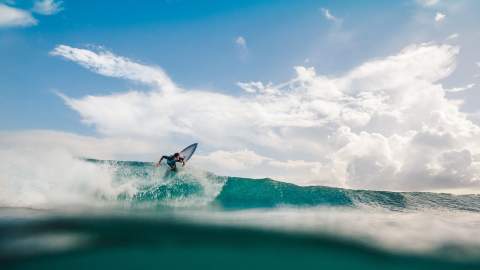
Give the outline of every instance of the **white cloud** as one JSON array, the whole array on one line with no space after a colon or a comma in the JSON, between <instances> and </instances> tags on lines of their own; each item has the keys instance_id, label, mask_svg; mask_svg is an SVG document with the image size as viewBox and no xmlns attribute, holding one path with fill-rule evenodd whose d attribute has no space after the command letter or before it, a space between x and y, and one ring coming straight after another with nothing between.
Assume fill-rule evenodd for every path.
<instances>
[{"instance_id":1,"label":"white cloud","mask_svg":"<svg viewBox=\"0 0 480 270\"><path fill-rule=\"evenodd\" d=\"M272 94L276 92L276 90L272 83L269 82L266 86L261 82L248 82L246 83L242 82L238 82L237 84L240 88L249 93L267 93Z\"/></svg>"},{"instance_id":2,"label":"white cloud","mask_svg":"<svg viewBox=\"0 0 480 270\"><path fill-rule=\"evenodd\" d=\"M294 180L295 184L306 185L313 185L317 184L328 185L338 185L338 182L334 180L334 176L331 172L330 168L324 166L321 162L300 160L288 160L284 161L278 160L268 157L262 156L253 151L247 149L236 151L225 151L221 150L213 152L207 155L196 155L194 162L195 165L207 170L214 171L221 175L240 175L244 177L257 177L262 176L282 180Z\"/></svg>"},{"instance_id":3,"label":"white cloud","mask_svg":"<svg viewBox=\"0 0 480 270\"><path fill-rule=\"evenodd\" d=\"M325 8L321 8L322 13L326 19L337 23L342 21L341 20L341 19L335 16L331 13L329 9Z\"/></svg>"},{"instance_id":4,"label":"white cloud","mask_svg":"<svg viewBox=\"0 0 480 270\"><path fill-rule=\"evenodd\" d=\"M28 12L24 10L11 7L4 4L0 3L0 28L5 27L24 27L38 24L37 23L37 20Z\"/></svg>"},{"instance_id":5,"label":"white cloud","mask_svg":"<svg viewBox=\"0 0 480 270\"><path fill-rule=\"evenodd\" d=\"M246 40L243 36L239 36L235 39L235 43L240 47L243 48L247 48L247 44Z\"/></svg>"},{"instance_id":6,"label":"white cloud","mask_svg":"<svg viewBox=\"0 0 480 270\"><path fill-rule=\"evenodd\" d=\"M438 22L444 21L446 17L446 15L440 12L437 12L435 16L435 21Z\"/></svg>"},{"instance_id":7,"label":"white cloud","mask_svg":"<svg viewBox=\"0 0 480 270\"><path fill-rule=\"evenodd\" d=\"M446 40L451 40L458 39L459 35L458 33L453 33L455 34L450 34L452 35L448 36Z\"/></svg>"},{"instance_id":8,"label":"white cloud","mask_svg":"<svg viewBox=\"0 0 480 270\"><path fill-rule=\"evenodd\" d=\"M256 92L264 89L264 86L262 82L250 82L246 83L238 82L237 84L240 88L249 93L256 93Z\"/></svg>"},{"instance_id":9,"label":"white cloud","mask_svg":"<svg viewBox=\"0 0 480 270\"><path fill-rule=\"evenodd\" d=\"M236 46L238 51L238 55L240 59L240 60L244 61L247 59L249 52L246 38L242 36L239 36L235 38L234 42Z\"/></svg>"},{"instance_id":10,"label":"white cloud","mask_svg":"<svg viewBox=\"0 0 480 270\"><path fill-rule=\"evenodd\" d=\"M417 0L418 3L424 6L429 7L437 5L440 1L441 0Z\"/></svg>"},{"instance_id":11,"label":"white cloud","mask_svg":"<svg viewBox=\"0 0 480 270\"><path fill-rule=\"evenodd\" d=\"M63 10L62 3L63 5L63 1L47 0L37 0L34 5L33 10L35 12L44 15L52 15L57 13Z\"/></svg>"},{"instance_id":12,"label":"white cloud","mask_svg":"<svg viewBox=\"0 0 480 270\"><path fill-rule=\"evenodd\" d=\"M154 85L166 91L172 91L177 88L165 72L161 68L157 67L147 66L136 63L127 58L117 56L105 50L100 50L96 52L84 49L73 48L65 45L60 45L50 52L50 55L59 56L77 63L86 68L104 76L115 77L127 79L150 85Z\"/></svg>"},{"instance_id":13,"label":"white cloud","mask_svg":"<svg viewBox=\"0 0 480 270\"><path fill-rule=\"evenodd\" d=\"M61 150L68 153L72 156L80 158L120 159L133 155L138 156L151 154L153 146L146 142L134 140L127 138L99 138L88 136L83 136L65 132L46 130L30 130L28 131L6 132L0 132L0 150L15 150L39 152L40 153L51 150Z\"/></svg>"},{"instance_id":14,"label":"white cloud","mask_svg":"<svg viewBox=\"0 0 480 270\"><path fill-rule=\"evenodd\" d=\"M154 88L148 92L132 91L103 96L89 96L78 98L63 97L68 105L80 114L83 121L94 126L102 136L119 139L126 138L152 145L173 145L172 148L180 148L185 141L197 141L210 152L197 158L198 165L225 174L271 177L303 184L327 184L357 188L409 190L425 190L478 187L480 179L480 127L468 120L466 114L460 111L458 102L449 100L444 96L447 91L437 82L448 77L454 71L459 50L456 46L431 44L411 45L395 55L367 62L340 76L335 77L318 75L314 68L296 67L296 77L281 84L275 85L258 82L238 83L249 94L237 97L208 91L179 89L166 92L162 83L151 83L157 76L143 76L145 69L150 75L161 69L142 65L106 52L98 53L64 46L54 54L68 58L100 74L150 83ZM162 70L162 81L171 81Z\"/></svg>"},{"instance_id":15,"label":"white cloud","mask_svg":"<svg viewBox=\"0 0 480 270\"><path fill-rule=\"evenodd\" d=\"M203 163L206 167L219 168L230 172L233 171L242 171L257 166L261 164L269 158L261 156L250 150L228 151L219 150L211 153L205 156L200 156L196 158L198 162Z\"/></svg>"},{"instance_id":16,"label":"white cloud","mask_svg":"<svg viewBox=\"0 0 480 270\"><path fill-rule=\"evenodd\" d=\"M463 87L457 87L449 89L445 89L446 92L452 92L450 93L457 92L461 92L472 88L476 85L474 83L470 83L472 84L469 84Z\"/></svg>"}]
</instances>

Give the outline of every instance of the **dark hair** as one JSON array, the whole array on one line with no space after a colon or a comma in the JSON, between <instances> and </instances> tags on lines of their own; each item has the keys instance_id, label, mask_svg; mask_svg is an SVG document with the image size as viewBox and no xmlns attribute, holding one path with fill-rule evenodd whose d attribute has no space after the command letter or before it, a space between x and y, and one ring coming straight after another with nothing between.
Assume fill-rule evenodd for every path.
<instances>
[{"instance_id":1,"label":"dark hair","mask_svg":"<svg viewBox=\"0 0 480 270\"><path fill-rule=\"evenodd\" d=\"M174 156L175 157L177 157L181 155L179 153L175 153Z\"/></svg>"}]
</instances>

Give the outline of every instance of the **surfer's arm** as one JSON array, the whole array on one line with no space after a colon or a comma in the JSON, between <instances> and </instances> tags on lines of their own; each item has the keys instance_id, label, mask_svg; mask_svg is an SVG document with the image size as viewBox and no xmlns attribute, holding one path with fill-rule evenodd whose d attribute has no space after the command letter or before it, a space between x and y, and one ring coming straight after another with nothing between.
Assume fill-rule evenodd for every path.
<instances>
[{"instance_id":1,"label":"surfer's arm","mask_svg":"<svg viewBox=\"0 0 480 270\"><path fill-rule=\"evenodd\" d=\"M166 156L162 156L161 158L156 165L157 167L160 166L161 163L164 158L166 158Z\"/></svg>"},{"instance_id":2,"label":"surfer's arm","mask_svg":"<svg viewBox=\"0 0 480 270\"><path fill-rule=\"evenodd\" d=\"M182 164L182 167L185 166L185 162L184 158L180 158L182 159L180 160Z\"/></svg>"}]
</instances>

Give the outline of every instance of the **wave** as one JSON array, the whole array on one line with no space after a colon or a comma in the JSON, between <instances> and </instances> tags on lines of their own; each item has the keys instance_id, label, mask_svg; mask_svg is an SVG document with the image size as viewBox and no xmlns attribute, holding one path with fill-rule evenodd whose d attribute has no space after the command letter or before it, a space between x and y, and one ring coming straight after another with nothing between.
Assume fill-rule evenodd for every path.
<instances>
[{"instance_id":1,"label":"wave","mask_svg":"<svg viewBox=\"0 0 480 270\"><path fill-rule=\"evenodd\" d=\"M340 188L321 186L302 186L270 179L255 179L235 177L223 177L193 169L184 169L177 173L170 172L164 168L155 168L152 163L107 161L89 160L93 162L114 165L116 169L117 181L121 182L127 179L135 178L142 183L137 186L137 192L132 196L124 196L123 199L134 202L154 203L172 206L215 206L227 209L272 208L283 206L305 207L328 206L356 207L363 206L386 208L390 210L417 209L447 209L480 212L480 195L456 195L444 193L416 192L398 192L344 189Z\"/></svg>"},{"instance_id":2,"label":"wave","mask_svg":"<svg viewBox=\"0 0 480 270\"><path fill-rule=\"evenodd\" d=\"M100 206L108 205L134 207L218 207L226 209L273 208L282 206L305 207L329 206L352 207L378 207L398 211L409 209L444 209L480 212L480 195L456 195L441 193L415 192L396 192L361 190L354 190L321 186L300 186L270 179L255 179L218 176L191 166L182 169L177 172L171 172L164 167L156 168L153 163L129 161L111 161L73 158L64 153L56 152L51 155L33 156L34 160L22 160L26 157L32 157L32 153L19 155L22 159L16 160L14 155L10 155L11 159L0 164L3 174L0 183L0 207L23 207L46 208L64 205L81 204Z\"/></svg>"}]
</instances>

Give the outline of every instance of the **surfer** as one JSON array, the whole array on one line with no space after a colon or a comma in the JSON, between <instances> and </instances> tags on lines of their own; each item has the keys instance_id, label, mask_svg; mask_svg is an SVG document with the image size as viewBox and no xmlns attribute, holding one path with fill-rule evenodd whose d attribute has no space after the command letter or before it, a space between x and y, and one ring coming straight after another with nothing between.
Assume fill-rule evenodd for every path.
<instances>
[{"instance_id":1,"label":"surfer","mask_svg":"<svg viewBox=\"0 0 480 270\"><path fill-rule=\"evenodd\" d=\"M172 170L176 170L176 163L178 162L182 163L182 167L185 166L185 161L183 157L178 153L175 153L175 154L168 156L162 156L158 163L156 164L157 168L161 163L163 159L166 159L167 163L167 164L171 169Z\"/></svg>"}]
</instances>

